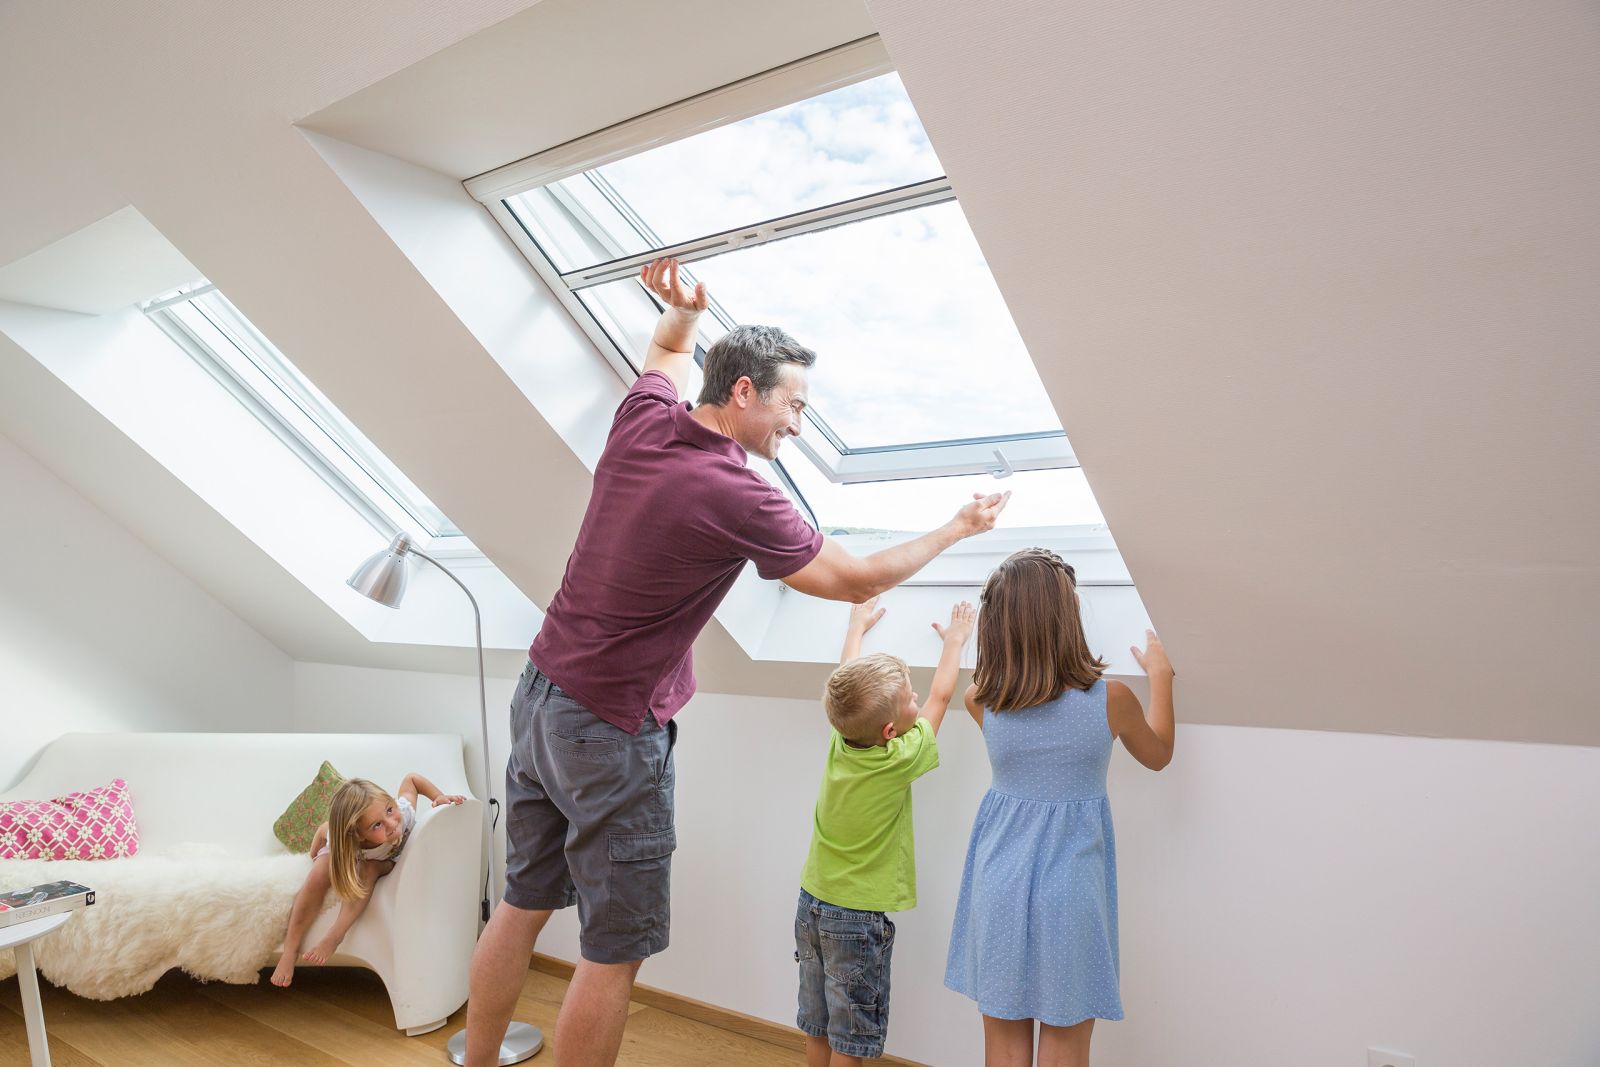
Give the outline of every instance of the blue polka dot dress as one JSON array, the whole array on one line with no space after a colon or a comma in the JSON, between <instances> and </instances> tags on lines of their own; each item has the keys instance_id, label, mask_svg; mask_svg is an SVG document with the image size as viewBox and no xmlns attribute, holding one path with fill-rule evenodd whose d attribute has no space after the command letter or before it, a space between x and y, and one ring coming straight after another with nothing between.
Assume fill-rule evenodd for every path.
<instances>
[{"instance_id":1,"label":"blue polka dot dress","mask_svg":"<svg viewBox=\"0 0 1600 1067\"><path fill-rule=\"evenodd\" d=\"M1112 741L1106 714L1106 683L1100 680L1087 691L1068 689L1060 698L1031 708L996 713L985 709L983 732L992 770L992 786L980 804L968 849L956 911L945 980L946 986L975 1000L982 1014L1003 1019L1034 1019L1056 1026L1069 1026L1090 1018L1121 1020L1115 844L1106 784Z\"/></svg>"}]
</instances>

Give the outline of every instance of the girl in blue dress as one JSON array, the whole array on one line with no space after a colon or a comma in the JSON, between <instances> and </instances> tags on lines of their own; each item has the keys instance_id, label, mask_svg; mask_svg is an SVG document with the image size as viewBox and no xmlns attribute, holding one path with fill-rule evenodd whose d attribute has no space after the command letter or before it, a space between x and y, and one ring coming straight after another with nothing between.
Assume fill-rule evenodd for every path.
<instances>
[{"instance_id":1,"label":"girl in blue dress","mask_svg":"<svg viewBox=\"0 0 1600 1067\"><path fill-rule=\"evenodd\" d=\"M1106 664L1088 651L1072 567L1050 550L1028 549L1012 555L988 578L982 595L975 680L965 693L966 707L983 731L993 779L975 818L956 911L945 982L948 987L975 1000L983 1017L987 1067L1032 1067L1036 1045L1040 1067L1087 1067L1093 1020L1123 1018L1119 981L1115 844L1105 782L1112 744L1118 738L1137 761L1156 771L1170 763L1174 744L1173 672L1158 637L1148 631L1148 648L1131 652L1149 676L1151 707L1148 719L1135 695L1121 682L1103 680Z\"/></svg>"}]
</instances>

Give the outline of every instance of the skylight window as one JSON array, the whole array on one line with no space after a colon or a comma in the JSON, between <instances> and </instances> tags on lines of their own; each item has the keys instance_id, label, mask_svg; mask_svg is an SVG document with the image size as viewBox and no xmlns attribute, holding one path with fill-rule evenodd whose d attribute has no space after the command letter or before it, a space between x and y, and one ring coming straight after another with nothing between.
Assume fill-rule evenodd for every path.
<instances>
[{"instance_id":1,"label":"skylight window","mask_svg":"<svg viewBox=\"0 0 1600 1067\"><path fill-rule=\"evenodd\" d=\"M736 323L778 324L820 355L811 373L806 429L776 466L781 479L824 529L924 529L934 507L942 519L975 489L1028 488L1028 526L1062 527L1102 522L1053 407L898 76L878 66L871 76L788 105L717 125L718 117L745 105L719 98L689 136L652 133L635 142L658 145L630 156L618 151L623 132L610 131L586 158L584 145L569 145L472 180L467 187L486 204L627 380L635 378L660 308L637 280L641 265L659 256L676 256L713 296L699 342L706 349Z\"/></svg>"},{"instance_id":2,"label":"skylight window","mask_svg":"<svg viewBox=\"0 0 1600 1067\"><path fill-rule=\"evenodd\" d=\"M143 306L147 316L176 342L295 453L387 537L404 531L439 548L470 548L461 533L425 495L356 428L334 405L213 286L204 285Z\"/></svg>"}]
</instances>

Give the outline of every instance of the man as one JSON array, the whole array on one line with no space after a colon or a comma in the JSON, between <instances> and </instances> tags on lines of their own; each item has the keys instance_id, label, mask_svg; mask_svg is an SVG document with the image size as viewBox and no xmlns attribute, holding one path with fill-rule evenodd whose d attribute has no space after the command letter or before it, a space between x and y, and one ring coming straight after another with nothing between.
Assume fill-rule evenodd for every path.
<instances>
[{"instance_id":1,"label":"man","mask_svg":"<svg viewBox=\"0 0 1600 1067\"><path fill-rule=\"evenodd\" d=\"M749 559L761 576L817 597L859 603L901 583L958 540L992 528L1010 494L974 498L943 528L860 559L807 525L784 494L747 466L747 453L775 459L786 437L799 435L806 401L806 373L816 355L774 327L738 327L710 349L698 405L679 403L691 369L699 316L707 306L706 288L680 285L676 260L658 260L641 270L641 281L668 306L654 332L642 373L616 414L574 549L512 702L512 750L507 773L507 866L505 895L474 952L468 1017L467 1067L492 1065L524 981L533 944L554 909L578 905L582 956L558 1017L557 1067L610 1067L619 1052L633 982L642 960L667 946L670 860L674 846L672 718L695 691L690 647Z\"/></svg>"}]
</instances>

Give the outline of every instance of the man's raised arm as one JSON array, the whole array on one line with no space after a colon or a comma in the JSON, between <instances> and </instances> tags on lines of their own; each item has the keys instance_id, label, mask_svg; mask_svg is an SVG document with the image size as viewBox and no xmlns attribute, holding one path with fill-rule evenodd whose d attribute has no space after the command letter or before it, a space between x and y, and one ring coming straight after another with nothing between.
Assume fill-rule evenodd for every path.
<instances>
[{"instance_id":1,"label":"man's raised arm","mask_svg":"<svg viewBox=\"0 0 1600 1067\"><path fill-rule=\"evenodd\" d=\"M821 551L809 564L781 580L799 592L825 599L862 603L898 585L913 575L940 553L964 538L992 529L1011 496L1009 491L985 496L977 495L946 524L909 542L882 550L865 557L856 557L831 538L825 538Z\"/></svg>"},{"instance_id":2,"label":"man's raised arm","mask_svg":"<svg viewBox=\"0 0 1600 1067\"><path fill-rule=\"evenodd\" d=\"M668 306L656 326L645 359L643 371L662 370L671 380L680 398L686 393L693 363L699 316L707 307L708 299L704 284L699 282L692 292L679 283L679 265L677 259L659 259L641 268L640 281Z\"/></svg>"}]
</instances>

